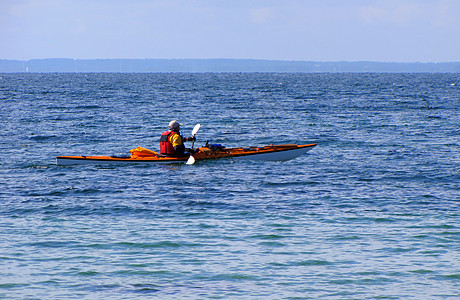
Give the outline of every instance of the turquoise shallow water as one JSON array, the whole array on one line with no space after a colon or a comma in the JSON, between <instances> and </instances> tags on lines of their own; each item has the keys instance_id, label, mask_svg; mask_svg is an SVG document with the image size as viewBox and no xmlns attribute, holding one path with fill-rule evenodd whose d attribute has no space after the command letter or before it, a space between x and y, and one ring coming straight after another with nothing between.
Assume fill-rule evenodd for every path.
<instances>
[{"instance_id":1,"label":"turquoise shallow water","mask_svg":"<svg viewBox=\"0 0 460 300\"><path fill-rule=\"evenodd\" d=\"M192 299L215 298L310 299L454 299L460 297L460 116L460 76L456 74L0 74L1 119L0 204L0 298L35 299ZM55 155L107 155L123 153L140 145L158 151L158 139L168 122L176 117L183 123L184 133L188 134L196 123L201 123L197 144L202 145L208 140L228 146L254 146L272 143L319 143L309 154L287 162L251 162L224 160L200 162L193 165L147 166L55 166Z\"/></svg>"}]
</instances>

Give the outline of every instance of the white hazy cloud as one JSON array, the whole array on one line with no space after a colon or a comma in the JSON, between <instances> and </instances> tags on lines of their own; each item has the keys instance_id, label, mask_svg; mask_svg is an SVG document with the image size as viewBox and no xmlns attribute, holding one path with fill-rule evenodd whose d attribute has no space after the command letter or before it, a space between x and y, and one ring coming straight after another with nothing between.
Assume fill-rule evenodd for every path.
<instances>
[{"instance_id":1,"label":"white hazy cloud","mask_svg":"<svg viewBox=\"0 0 460 300\"><path fill-rule=\"evenodd\" d=\"M384 6L383 3L376 3L367 5L359 8L359 16L366 24L375 23L375 22L391 24L401 26L405 26L411 24L430 24L434 26L458 26L459 24L456 14L460 12L460 3L456 3L452 0L446 0L442 1L387 1ZM452 10L449 8L455 8Z\"/></svg>"},{"instance_id":2,"label":"white hazy cloud","mask_svg":"<svg viewBox=\"0 0 460 300\"><path fill-rule=\"evenodd\" d=\"M460 61L460 17L460 0L291 0L254 0L250 1L236 0L29 0L0 0L0 59L24 59L54 57L85 58L245 58L336 61L340 60L413 61Z\"/></svg>"},{"instance_id":3,"label":"white hazy cloud","mask_svg":"<svg viewBox=\"0 0 460 300\"><path fill-rule=\"evenodd\" d=\"M274 18L275 14L271 8L256 8L258 9L253 9L250 11L251 19L253 22L257 23L261 23L261 24L269 22L270 20Z\"/></svg>"}]
</instances>

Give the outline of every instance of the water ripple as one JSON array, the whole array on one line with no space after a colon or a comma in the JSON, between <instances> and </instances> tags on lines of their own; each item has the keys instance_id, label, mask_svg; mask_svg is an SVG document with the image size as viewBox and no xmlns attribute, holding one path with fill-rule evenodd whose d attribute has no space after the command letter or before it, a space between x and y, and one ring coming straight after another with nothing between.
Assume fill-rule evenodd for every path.
<instances>
[{"instance_id":1,"label":"water ripple","mask_svg":"<svg viewBox=\"0 0 460 300\"><path fill-rule=\"evenodd\" d=\"M177 74L166 74L3 74L0 83L0 115L2 120L0 170L0 227L2 274L0 281L0 297L31 299L87 298L96 299L203 299L212 298L315 299L395 299L454 298L458 296L460 187L459 74ZM188 134L196 123L202 124L195 146L209 141L227 146L255 146L273 143L319 143L313 151L289 162L251 162L220 160L173 166L55 166L55 156L63 154L127 154L128 150L140 145L157 151L159 136L169 121L176 118L182 121L184 133Z\"/></svg>"}]
</instances>

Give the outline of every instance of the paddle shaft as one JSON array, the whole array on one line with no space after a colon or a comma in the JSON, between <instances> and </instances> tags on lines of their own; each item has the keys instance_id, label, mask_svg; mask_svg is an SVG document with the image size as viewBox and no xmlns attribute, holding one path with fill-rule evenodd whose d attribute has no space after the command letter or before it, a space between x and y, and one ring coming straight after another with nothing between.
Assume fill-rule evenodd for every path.
<instances>
[{"instance_id":1,"label":"paddle shaft","mask_svg":"<svg viewBox=\"0 0 460 300\"><path fill-rule=\"evenodd\" d=\"M193 130L192 131L192 136L195 137L196 133L197 133L201 126L200 124L196 124ZM186 163L186 164L191 165L195 163L195 159L191 153L190 156ZM195 138L194 138L191 149L193 149L194 144L195 140Z\"/></svg>"}]
</instances>

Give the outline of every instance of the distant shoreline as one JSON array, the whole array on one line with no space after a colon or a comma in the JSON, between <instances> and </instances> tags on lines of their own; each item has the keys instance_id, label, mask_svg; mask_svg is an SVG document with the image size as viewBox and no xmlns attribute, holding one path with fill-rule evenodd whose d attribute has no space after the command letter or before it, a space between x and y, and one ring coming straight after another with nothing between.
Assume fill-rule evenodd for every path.
<instances>
[{"instance_id":1,"label":"distant shoreline","mask_svg":"<svg viewBox=\"0 0 460 300\"><path fill-rule=\"evenodd\" d=\"M268 72L289 73L293 72L306 73L403 73L460 73L460 62L426 63L415 62L411 63L374 62L370 61L354 62L326 62L304 61L265 60L257 59L81 59L52 58L48 59L14 60L0 59L0 73L96 73L158 73L181 72L187 73L226 72Z\"/></svg>"}]
</instances>

